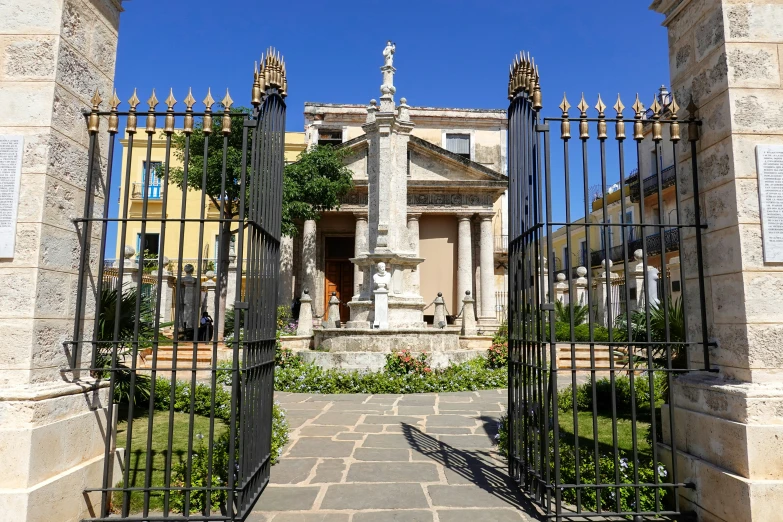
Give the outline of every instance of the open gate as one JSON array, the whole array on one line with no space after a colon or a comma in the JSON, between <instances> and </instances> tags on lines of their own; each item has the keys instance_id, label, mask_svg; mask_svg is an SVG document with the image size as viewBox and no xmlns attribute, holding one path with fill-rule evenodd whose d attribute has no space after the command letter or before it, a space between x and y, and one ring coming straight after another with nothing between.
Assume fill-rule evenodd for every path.
<instances>
[{"instance_id":1,"label":"open gate","mask_svg":"<svg viewBox=\"0 0 783 522\"><path fill-rule=\"evenodd\" d=\"M89 484L88 492L101 492L100 511L88 520L245 520L267 484L270 474L276 316L284 158L286 71L281 56L271 48L255 71L250 109L233 110L228 91L215 112L211 94L206 95L203 112L194 111L195 99L188 93L184 112L176 110L173 92L167 97L165 111L156 111L158 101L153 90L148 111L137 111L138 100L135 91L124 112L115 93L106 112L97 93L87 119L90 141L87 186L105 188L102 203L90 191L80 220L81 246L76 323L70 347L73 362L81 360L80 352L92 351L91 373L108 381L109 396L124 403L108 411L103 484ZM119 133L124 147L119 216L110 219L108 189L112 186L115 145ZM118 265L105 262L107 228L116 222ZM208 260L208 246L214 240L215 257ZM100 228L100 241L92 239L94 227ZM106 166L105 185L100 174L100 163ZM197 244L195 259L186 255ZM234 322L221 333L217 326ZM201 321L206 310L212 321ZM143 284L156 288L143 293Z\"/></svg>"},{"instance_id":2,"label":"open gate","mask_svg":"<svg viewBox=\"0 0 783 522\"><path fill-rule=\"evenodd\" d=\"M560 117L543 118L539 72L528 56L520 55L513 62L509 84L509 314L509 473L549 518L561 520L619 516L636 520L685 517L676 490L690 487L672 456L678 444L673 410L667 407L672 380L679 372L710 369L704 300L699 195L696 156L699 123L690 105L686 141L680 138L679 106L673 96L662 91L647 111L637 98L632 119L625 119L619 96L614 107L617 117L608 119L600 95L592 117L583 95L573 130L569 104L564 95ZM570 156L572 129L580 153L575 160ZM625 146L627 136L636 142L635 150ZM562 258L562 267L547 261Z\"/></svg>"}]
</instances>

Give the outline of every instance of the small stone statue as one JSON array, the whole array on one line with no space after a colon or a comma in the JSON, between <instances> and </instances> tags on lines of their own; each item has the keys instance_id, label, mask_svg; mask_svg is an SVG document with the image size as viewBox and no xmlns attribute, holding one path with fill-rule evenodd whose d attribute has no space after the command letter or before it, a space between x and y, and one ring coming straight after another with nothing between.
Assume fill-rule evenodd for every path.
<instances>
[{"instance_id":1,"label":"small stone statue","mask_svg":"<svg viewBox=\"0 0 783 522\"><path fill-rule=\"evenodd\" d=\"M395 45L390 39L383 51L383 54L385 61L384 67L393 67L393 56L395 52L396 48L396 43Z\"/></svg>"},{"instance_id":2,"label":"small stone statue","mask_svg":"<svg viewBox=\"0 0 783 522\"><path fill-rule=\"evenodd\" d=\"M387 289L391 281L391 274L386 271L386 266L384 262L379 262L377 265L377 272L373 276L373 280L375 284L376 289Z\"/></svg>"}]
</instances>

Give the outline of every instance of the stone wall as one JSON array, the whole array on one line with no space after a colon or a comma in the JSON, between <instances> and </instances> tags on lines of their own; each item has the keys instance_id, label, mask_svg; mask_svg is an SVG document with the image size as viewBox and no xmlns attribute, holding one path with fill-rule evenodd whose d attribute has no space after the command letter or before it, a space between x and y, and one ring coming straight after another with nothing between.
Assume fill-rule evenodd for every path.
<instances>
[{"instance_id":1,"label":"stone wall","mask_svg":"<svg viewBox=\"0 0 783 522\"><path fill-rule=\"evenodd\" d=\"M62 344L73 337L80 247L73 219L82 216L87 180L88 136L81 110L90 107L89 101L96 89L108 99L113 82L120 8L119 0L8 0L0 3L0 105L0 133L25 136L16 245L13 259L0 260L0 276L6 282L0 290L0 428L0 461L6 466L0 484L0 513L14 513L15 520L77 521L98 509L95 495L83 495L84 487L101 485L107 394L85 373L67 371L69 349ZM105 134L96 147L95 207L101 212L107 145ZM81 366L88 366L92 354L87 346L81 356ZM86 308L88 319L95 304L88 299ZM97 247L91 260L93 269L97 263ZM97 240L101 229L92 229L93 238ZM91 321L84 328L91 332Z\"/></svg>"},{"instance_id":2,"label":"stone wall","mask_svg":"<svg viewBox=\"0 0 783 522\"><path fill-rule=\"evenodd\" d=\"M707 225L703 240L708 338L716 343L709 353L717 373L694 372L677 380L672 390L675 411L679 480L695 482L695 489L680 491L685 507L695 509L702 520L774 520L780 518L779 507L783 502L783 317L777 304L783 288L783 266L763 263L755 148L760 144L783 144L783 91L781 83L781 58L783 51L783 4L775 1L687 0L658 0L650 7L666 15L673 91L683 106L693 99L702 123L697 153L702 218ZM676 149L685 219L694 218L690 145L684 139ZM692 230L681 256L688 288L696 288L697 261ZM690 294L685 302L690 338L700 338L701 326L698 297ZM694 346L688 356L696 368L704 364L701 346Z\"/></svg>"}]
</instances>

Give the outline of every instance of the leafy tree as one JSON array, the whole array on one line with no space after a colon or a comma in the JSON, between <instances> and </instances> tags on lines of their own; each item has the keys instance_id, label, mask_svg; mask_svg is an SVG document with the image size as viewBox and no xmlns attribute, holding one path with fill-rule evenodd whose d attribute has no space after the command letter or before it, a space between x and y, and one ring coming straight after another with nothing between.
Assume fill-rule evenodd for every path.
<instances>
[{"instance_id":1,"label":"leafy tree","mask_svg":"<svg viewBox=\"0 0 783 522\"><path fill-rule=\"evenodd\" d=\"M217 320L215 326L218 332L224 331L230 245L232 236L238 232L231 221L240 214L241 171L243 146L242 137L244 115L250 113L251 109L240 107L231 110L236 115L231 117L231 133L227 136L225 194L221 194L223 183L223 155L224 141L220 112L216 110L208 142L203 127L203 121L197 123L190 137L189 160L187 176L187 189L197 191L204 191L208 199L215 208L220 209L222 202L225 215L219 231L219 253L220 265L216 268L221 291L219 297ZM285 166L283 185L282 233L290 237L297 233L296 220L318 219L321 212L339 208L340 199L353 188L351 171L343 165L343 159L351 153L344 149L336 149L330 146L319 146L301 153L296 163ZM171 137L175 156L184 164L186 136L178 132ZM170 172L171 182L181 188L185 185L185 170L180 167L171 167ZM205 144L207 149L206 170L206 184L204 180Z\"/></svg>"}]
</instances>

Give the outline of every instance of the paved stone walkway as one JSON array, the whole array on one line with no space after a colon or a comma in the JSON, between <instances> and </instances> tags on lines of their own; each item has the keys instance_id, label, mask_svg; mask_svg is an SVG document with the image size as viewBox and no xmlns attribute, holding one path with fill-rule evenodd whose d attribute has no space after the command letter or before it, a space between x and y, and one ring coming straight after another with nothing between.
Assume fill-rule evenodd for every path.
<instances>
[{"instance_id":1,"label":"paved stone walkway","mask_svg":"<svg viewBox=\"0 0 783 522\"><path fill-rule=\"evenodd\" d=\"M276 393L276 399L285 407L292 430L290 441L277 465L272 468L270 483L249 520L253 522L468 522L486 521L509 522L531 521L523 497L507 476L506 462L497 454L494 443L498 420L506 408L507 397L505 389L476 392L403 395L328 395Z\"/></svg>"}]
</instances>

